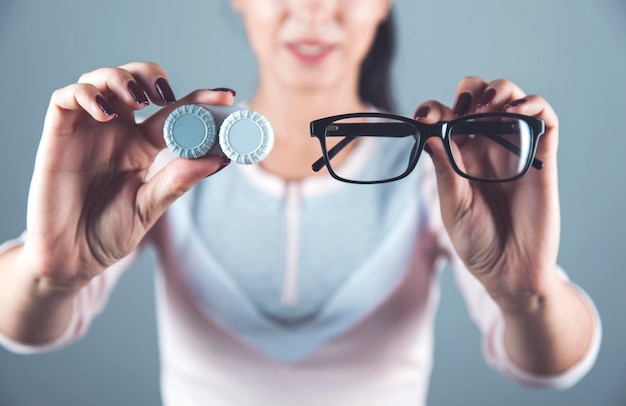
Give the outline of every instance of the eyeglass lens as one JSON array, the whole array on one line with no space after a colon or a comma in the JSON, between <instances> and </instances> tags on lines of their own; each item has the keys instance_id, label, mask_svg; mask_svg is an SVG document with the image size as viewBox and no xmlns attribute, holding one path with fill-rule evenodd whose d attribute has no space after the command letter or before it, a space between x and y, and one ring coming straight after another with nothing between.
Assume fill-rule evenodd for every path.
<instances>
[{"instance_id":1,"label":"eyeglass lens","mask_svg":"<svg viewBox=\"0 0 626 406\"><path fill-rule=\"evenodd\" d=\"M474 179L489 181L500 181L515 178L521 174L527 169L532 151L532 134L529 125L521 119L510 117L482 117L456 122L448 128L448 137L453 163L458 171Z\"/></svg>"},{"instance_id":2,"label":"eyeglass lens","mask_svg":"<svg viewBox=\"0 0 626 406\"><path fill-rule=\"evenodd\" d=\"M410 123L395 119L381 118L368 118L357 117L338 120L331 123L326 127L325 134L326 149L329 153L331 170L339 177L346 180L361 182L371 182L399 177L407 171L418 146L417 129ZM376 142L376 150L379 154L384 156L384 160L366 168L357 169L347 163L347 158L351 151L364 143L371 143Z\"/></svg>"}]
</instances>

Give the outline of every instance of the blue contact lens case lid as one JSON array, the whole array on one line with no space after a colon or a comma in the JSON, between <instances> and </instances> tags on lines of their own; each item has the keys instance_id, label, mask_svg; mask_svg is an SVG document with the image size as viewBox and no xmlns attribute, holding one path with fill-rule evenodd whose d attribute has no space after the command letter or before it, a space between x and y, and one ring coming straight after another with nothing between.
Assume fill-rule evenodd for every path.
<instances>
[{"instance_id":1,"label":"blue contact lens case lid","mask_svg":"<svg viewBox=\"0 0 626 406\"><path fill-rule=\"evenodd\" d=\"M274 135L273 130L268 120L261 114L252 110L242 109L232 113L225 118L220 127L219 134L219 144L223 153L233 161L238 163L247 165L257 163L261 161L268 156L272 149L274 144Z\"/></svg>"},{"instance_id":2,"label":"blue contact lens case lid","mask_svg":"<svg viewBox=\"0 0 626 406\"><path fill-rule=\"evenodd\" d=\"M164 125L164 139L168 147L177 155L184 158L198 158L207 154L216 144L218 136L216 123L214 117L206 109L199 105L189 104L178 107L169 114Z\"/></svg>"}]
</instances>

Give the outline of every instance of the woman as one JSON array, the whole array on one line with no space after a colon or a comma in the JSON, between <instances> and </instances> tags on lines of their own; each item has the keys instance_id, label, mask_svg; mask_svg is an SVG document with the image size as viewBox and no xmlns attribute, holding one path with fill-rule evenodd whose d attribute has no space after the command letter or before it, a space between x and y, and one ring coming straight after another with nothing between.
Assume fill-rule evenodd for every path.
<instances>
[{"instance_id":1,"label":"woman","mask_svg":"<svg viewBox=\"0 0 626 406\"><path fill-rule=\"evenodd\" d=\"M465 180L451 167L441 140L427 141L435 171L423 156L421 167L404 180L377 186L351 186L311 172L311 163L320 157L319 145L307 134L311 120L338 114L389 108L384 80L377 76L381 38L389 32L391 0L326 0L308 1L232 0L233 9L242 16L259 65L259 86L247 106L267 116L277 136L272 154L258 166L240 167L218 157L164 160L162 130L166 115L180 103L231 104L236 92L226 89L200 90L176 101L163 68L151 63L137 63L85 73L77 83L54 92L47 114L29 196L27 235L6 245L0 255L0 328L5 346L25 352L56 348L80 337L105 303L111 288L142 246L153 245L159 254L158 302L164 402L168 404L307 404L417 404L425 402L430 367L438 264L444 256L453 262L459 285L484 336L489 361L500 371L528 385L559 387L571 385L591 367L599 343L599 323L591 302L558 271L559 214L556 167L558 120L549 105L539 96L527 95L512 82L468 77L459 82L453 108L431 100L416 107L416 119L427 124L482 112L504 111L542 118L547 126L536 155L546 165L515 182L493 185ZM348 146L349 155L332 164L371 168L381 155L363 150L364 142ZM150 101L165 107L138 125L133 115Z\"/></svg>"}]
</instances>

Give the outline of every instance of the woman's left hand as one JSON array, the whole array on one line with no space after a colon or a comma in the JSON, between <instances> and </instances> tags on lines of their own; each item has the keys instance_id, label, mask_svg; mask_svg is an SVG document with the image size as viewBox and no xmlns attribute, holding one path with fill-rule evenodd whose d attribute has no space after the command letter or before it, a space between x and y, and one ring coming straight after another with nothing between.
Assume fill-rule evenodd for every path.
<instances>
[{"instance_id":1,"label":"woman's left hand","mask_svg":"<svg viewBox=\"0 0 626 406\"><path fill-rule=\"evenodd\" d=\"M548 295L557 284L556 262L560 235L560 216L557 177L558 118L550 105L540 96L526 94L511 81L497 80L490 83L478 77L466 77L459 82L453 109L435 101L424 102L416 111L416 119L429 123L444 121L469 114L502 111L537 117L545 121L546 131L539 141L536 158L544 162L542 170L532 168L528 174L519 180L503 183L484 183L467 180L454 172L442 143L431 139L428 144L435 167L443 221L456 250L468 268L482 283L503 310L513 312L531 310L538 299Z\"/></svg>"}]
</instances>

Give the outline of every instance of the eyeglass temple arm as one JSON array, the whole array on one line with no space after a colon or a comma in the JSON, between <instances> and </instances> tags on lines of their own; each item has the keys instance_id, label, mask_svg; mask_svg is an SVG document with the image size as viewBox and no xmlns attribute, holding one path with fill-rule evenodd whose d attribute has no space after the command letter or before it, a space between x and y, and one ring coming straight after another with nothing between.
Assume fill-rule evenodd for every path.
<instances>
[{"instance_id":1,"label":"eyeglass temple arm","mask_svg":"<svg viewBox=\"0 0 626 406\"><path fill-rule=\"evenodd\" d=\"M346 124L332 124L326 128L333 127L330 129L338 134L335 136L341 136L346 137L327 152L328 159L331 160L348 145L359 137L368 132L371 132L375 126L377 136L399 137L412 135L414 131L413 126L405 123L348 123ZM323 168L325 164L325 157L321 157L312 164L312 171L317 172Z\"/></svg>"},{"instance_id":2,"label":"eyeglass temple arm","mask_svg":"<svg viewBox=\"0 0 626 406\"><path fill-rule=\"evenodd\" d=\"M340 152L353 141L358 137L352 136L345 138L338 143L334 147L327 151L328 159L331 160ZM315 173L319 171L325 166L325 160L323 156L322 156L312 164L312 169Z\"/></svg>"},{"instance_id":3,"label":"eyeglass temple arm","mask_svg":"<svg viewBox=\"0 0 626 406\"><path fill-rule=\"evenodd\" d=\"M352 142L360 136L358 135L348 135L342 134L345 138L327 152L329 160L333 159L337 154ZM494 134L480 134L491 139L509 150L518 156L522 155L519 147L504 138ZM373 125L388 127L390 123L368 123L366 124L345 124L341 125L341 129L349 126L355 133L363 134L363 131L359 131L355 126L364 127L363 130L367 129L371 131ZM325 164L324 156L320 158L312 164L312 171L317 172L323 168ZM501 127L498 132L503 133L511 132L511 128L509 124L501 123L488 123L491 125ZM543 169L544 163L540 160L534 157L532 164L535 169ZM387 128L384 132L377 134L377 136L386 136L391 135ZM469 124L464 124L470 130L477 127ZM397 132L392 135L399 136ZM487 123L481 123L482 127ZM337 127L336 131L340 130ZM344 133L349 132L344 130Z\"/></svg>"}]
</instances>

